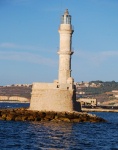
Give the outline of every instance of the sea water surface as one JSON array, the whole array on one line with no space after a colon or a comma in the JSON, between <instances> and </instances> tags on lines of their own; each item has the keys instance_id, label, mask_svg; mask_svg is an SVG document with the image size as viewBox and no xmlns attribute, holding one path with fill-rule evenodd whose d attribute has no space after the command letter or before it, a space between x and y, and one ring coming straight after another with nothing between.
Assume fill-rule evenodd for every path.
<instances>
[{"instance_id":1,"label":"sea water surface","mask_svg":"<svg viewBox=\"0 0 118 150\"><path fill-rule=\"evenodd\" d=\"M24 121L25 122L16 121L18 122L12 121L1 121L0 119L0 150L59 150L57 149L66 150L118 150L118 113L96 112L93 113L109 121L105 123L71 123L57 122L59 123L53 122L30 122ZM17 103L19 104L11 103L0 103L0 108L6 107L10 108L14 107L14 108L22 107L26 107L30 104L25 104Z\"/></svg>"}]
</instances>

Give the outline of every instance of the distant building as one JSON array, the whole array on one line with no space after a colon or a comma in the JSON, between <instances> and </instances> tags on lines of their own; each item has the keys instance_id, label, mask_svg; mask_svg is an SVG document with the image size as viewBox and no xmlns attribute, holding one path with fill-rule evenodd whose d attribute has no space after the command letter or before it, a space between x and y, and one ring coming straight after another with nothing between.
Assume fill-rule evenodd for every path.
<instances>
[{"instance_id":1,"label":"distant building","mask_svg":"<svg viewBox=\"0 0 118 150\"><path fill-rule=\"evenodd\" d=\"M97 99L90 98L92 99L88 98L79 98L77 101L81 103L82 106L97 106Z\"/></svg>"},{"instance_id":2,"label":"distant building","mask_svg":"<svg viewBox=\"0 0 118 150\"><path fill-rule=\"evenodd\" d=\"M118 98L118 90L112 90L113 96L116 98Z\"/></svg>"},{"instance_id":3,"label":"distant building","mask_svg":"<svg viewBox=\"0 0 118 150\"><path fill-rule=\"evenodd\" d=\"M118 90L112 90L113 93L118 93Z\"/></svg>"},{"instance_id":4,"label":"distant building","mask_svg":"<svg viewBox=\"0 0 118 150\"><path fill-rule=\"evenodd\" d=\"M83 95L86 93L82 91L81 91L79 92L78 93L78 94Z\"/></svg>"},{"instance_id":5,"label":"distant building","mask_svg":"<svg viewBox=\"0 0 118 150\"><path fill-rule=\"evenodd\" d=\"M76 85L77 88L82 87L80 88L89 87L97 88L101 86L101 83L95 84L97 83L85 82L77 82Z\"/></svg>"}]
</instances>

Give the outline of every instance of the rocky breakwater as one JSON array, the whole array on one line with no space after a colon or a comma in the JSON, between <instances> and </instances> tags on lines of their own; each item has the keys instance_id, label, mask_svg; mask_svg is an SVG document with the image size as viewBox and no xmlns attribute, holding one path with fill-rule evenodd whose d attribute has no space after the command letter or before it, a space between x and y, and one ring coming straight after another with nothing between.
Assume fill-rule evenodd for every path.
<instances>
[{"instance_id":1,"label":"rocky breakwater","mask_svg":"<svg viewBox=\"0 0 118 150\"><path fill-rule=\"evenodd\" d=\"M52 112L32 111L24 108L20 108L18 109L1 109L0 112L0 120L7 120L11 121L9 120L16 121L53 121L60 122L58 121L69 122L106 122L106 120L104 120L104 119L88 113L82 112Z\"/></svg>"}]
</instances>

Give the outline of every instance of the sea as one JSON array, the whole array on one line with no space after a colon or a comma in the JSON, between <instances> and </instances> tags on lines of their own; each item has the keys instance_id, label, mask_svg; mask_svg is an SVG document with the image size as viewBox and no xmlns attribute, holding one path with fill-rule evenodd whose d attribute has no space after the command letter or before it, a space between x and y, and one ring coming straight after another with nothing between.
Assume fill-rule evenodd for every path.
<instances>
[{"instance_id":1,"label":"sea","mask_svg":"<svg viewBox=\"0 0 118 150\"><path fill-rule=\"evenodd\" d=\"M41 122L15 121L4 121L0 120L0 150L118 150L118 113L102 112L90 112L107 120L107 122L103 123L77 123L55 122ZM0 109L3 108L14 108L27 107L30 105L27 103L0 103Z\"/></svg>"}]
</instances>

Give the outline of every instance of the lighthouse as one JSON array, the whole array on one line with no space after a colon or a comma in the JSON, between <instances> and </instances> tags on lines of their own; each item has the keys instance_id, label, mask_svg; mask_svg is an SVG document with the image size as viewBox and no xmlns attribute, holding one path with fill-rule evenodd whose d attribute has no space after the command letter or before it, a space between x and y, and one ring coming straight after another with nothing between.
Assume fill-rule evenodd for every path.
<instances>
[{"instance_id":1,"label":"lighthouse","mask_svg":"<svg viewBox=\"0 0 118 150\"><path fill-rule=\"evenodd\" d=\"M63 84L67 83L67 80L70 79L71 75L71 55L73 54L72 47L72 35L74 31L71 24L71 14L70 16L67 8L64 14L64 16L63 14L61 18L61 22L58 32L59 30L60 38L60 44L59 48L60 48L58 52L59 56L59 73L58 78L60 85L61 83Z\"/></svg>"},{"instance_id":2,"label":"lighthouse","mask_svg":"<svg viewBox=\"0 0 118 150\"><path fill-rule=\"evenodd\" d=\"M81 109L80 102L79 104L76 100L76 89L74 84L74 80L71 76L71 57L73 53L72 48L72 35L74 31L71 24L71 17L69 14L68 9L66 9L66 10L62 16L61 21L61 23L58 31L59 31L60 36L59 49L58 53L59 55L59 65L58 76L58 80L54 80L54 82L52 83L41 83L39 82L33 83L32 88L31 98L30 102L30 106L29 108L30 110L47 111L66 112L81 111Z\"/></svg>"}]
</instances>

